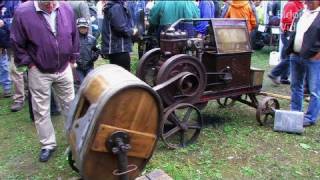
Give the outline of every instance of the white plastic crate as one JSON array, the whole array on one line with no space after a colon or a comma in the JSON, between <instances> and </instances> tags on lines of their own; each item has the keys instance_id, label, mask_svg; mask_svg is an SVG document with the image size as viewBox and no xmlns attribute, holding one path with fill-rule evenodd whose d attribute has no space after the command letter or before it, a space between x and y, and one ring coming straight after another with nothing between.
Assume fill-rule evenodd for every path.
<instances>
[{"instance_id":1,"label":"white plastic crate","mask_svg":"<svg viewBox=\"0 0 320 180\"><path fill-rule=\"evenodd\" d=\"M276 110L275 113L274 127L274 131L280 131L294 133L302 134L304 132L303 123L304 117L304 113L302 112L293 111L283 110Z\"/></svg>"}]
</instances>

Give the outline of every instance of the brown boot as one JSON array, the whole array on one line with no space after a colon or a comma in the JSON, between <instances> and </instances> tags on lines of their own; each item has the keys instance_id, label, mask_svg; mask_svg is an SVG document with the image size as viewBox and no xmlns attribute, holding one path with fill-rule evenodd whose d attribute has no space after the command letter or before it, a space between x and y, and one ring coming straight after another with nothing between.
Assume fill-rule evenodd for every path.
<instances>
[{"instance_id":1,"label":"brown boot","mask_svg":"<svg viewBox=\"0 0 320 180\"><path fill-rule=\"evenodd\" d=\"M25 102L14 102L11 106L11 108L10 108L12 112L17 112L23 109L24 103Z\"/></svg>"}]
</instances>

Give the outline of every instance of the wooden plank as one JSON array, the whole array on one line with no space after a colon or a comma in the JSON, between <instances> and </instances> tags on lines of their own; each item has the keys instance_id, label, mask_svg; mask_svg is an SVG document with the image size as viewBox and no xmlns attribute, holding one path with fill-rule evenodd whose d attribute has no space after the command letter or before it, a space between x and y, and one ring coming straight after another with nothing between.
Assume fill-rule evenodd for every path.
<instances>
[{"instance_id":1,"label":"wooden plank","mask_svg":"<svg viewBox=\"0 0 320 180\"><path fill-rule=\"evenodd\" d=\"M108 152L105 143L108 138L113 132L118 131L124 131L128 133L130 138L130 142L131 148L128 153L128 156L143 158L148 158L151 156L155 141L156 141L156 137L154 134L144 133L126 129L118 128L116 127L103 124L100 124L98 131L91 147L91 150L101 152Z\"/></svg>"},{"instance_id":2,"label":"wooden plank","mask_svg":"<svg viewBox=\"0 0 320 180\"><path fill-rule=\"evenodd\" d=\"M109 86L108 83L103 76L99 75L93 78L88 84L84 90L84 96L89 100L91 104L98 102L99 98L102 94L108 87Z\"/></svg>"},{"instance_id":3,"label":"wooden plank","mask_svg":"<svg viewBox=\"0 0 320 180\"><path fill-rule=\"evenodd\" d=\"M154 97L148 92L140 88L129 88L131 89L126 89L113 96L104 107L99 116L98 122L109 125L125 129L154 134L157 134L159 121L161 120L159 116L159 106L156 101Z\"/></svg>"},{"instance_id":4,"label":"wooden plank","mask_svg":"<svg viewBox=\"0 0 320 180\"><path fill-rule=\"evenodd\" d=\"M276 98L284 99L287 100L291 100L291 96L289 96L278 94L267 92L260 92L262 93L258 93L265 96L270 96ZM305 96L304 100L305 102L309 102L311 100Z\"/></svg>"}]
</instances>

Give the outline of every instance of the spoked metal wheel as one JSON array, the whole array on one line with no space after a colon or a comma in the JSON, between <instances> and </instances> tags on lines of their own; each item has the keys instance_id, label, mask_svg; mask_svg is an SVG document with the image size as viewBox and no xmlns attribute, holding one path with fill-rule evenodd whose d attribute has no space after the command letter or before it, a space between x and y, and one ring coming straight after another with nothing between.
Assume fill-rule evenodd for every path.
<instances>
[{"instance_id":1,"label":"spoked metal wheel","mask_svg":"<svg viewBox=\"0 0 320 180\"><path fill-rule=\"evenodd\" d=\"M280 106L278 100L272 97L266 97L259 102L258 107L256 111L256 119L260 125L268 126L272 126L274 122L274 120L275 110L280 108Z\"/></svg>"},{"instance_id":2,"label":"spoked metal wheel","mask_svg":"<svg viewBox=\"0 0 320 180\"><path fill-rule=\"evenodd\" d=\"M165 82L182 72L189 72L189 75L184 77L173 83L168 86L159 92L159 93L163 100L165 104L169 105L179 103L187 103L185 102L192 103L194 99L196 101L205 90L207 77L206 76L206 71L202 63L195 57L184 55L177 55L173 56L167 60L165 62L159 70L157 77L157 85Z\"/></svg>"},{"instance_id":3,"label":"spoked metal wheel","mask_svg":"<svg viewBox=\"0 0 320 180\"><path fill-rule=\"evenodd\" d=\"M163 124L162 122L161 127L161 137L164 143L170 148L175 149L181 147L185 147L190 144L194 143L197 139L199 135L203 125L202 118L200 111L194 106L190 104L182 103L168 108L165 111Z\"/></svg>"},{"instance_id":4,"label":"spoked metal wheel","mask_svg":"<svg viewBox=\"0 0 320 180\"><path fill-rule=\"evenodd\" d=\"M221 108L225 108L232 107L235 103L237 101L229 97L227 97L223 98L217 99L217 102Z\"/></svg>"},{"instance_id":5,"label":"spoked metal wheel","mask_svg":"<svg viewBox=\"0 0 320 180\"><path fill-rule=\"evenodd\" d=\"M141 79L141 80L145 82L152 87L156 85L156 78L159 70L162 63L160 60L161 59L161 55L160 48L155 48L147 52L143 55L139 61L139 62L136 73L137 77Z\"/></svg>"}]
</instances>

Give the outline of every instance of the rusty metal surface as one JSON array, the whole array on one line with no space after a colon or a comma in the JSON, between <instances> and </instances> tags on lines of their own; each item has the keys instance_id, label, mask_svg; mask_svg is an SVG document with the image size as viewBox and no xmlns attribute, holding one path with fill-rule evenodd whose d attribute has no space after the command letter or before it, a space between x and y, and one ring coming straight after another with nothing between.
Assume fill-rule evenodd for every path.
<instances>
[{"instance_id":1,"label":"rusty metal surface","mask_svg":"<svg viewBox=\"0 0 320 180\"><path fill-rule=\"evenodd\" d=\"M187 42L187 33L183 31L176 31L175 29L171 28L169 28L166 32L162 32L160 36L160 45L161 51L163 54L167 54L171 56L178 54L182 54L185 53L185 49Z\"/></svg>"},{"instance_id":2,"label":"rusty metal surface","mask_svg":"<svg viewBox=\"0 0 320 180\"><path fill-rule=\"evenodd\" d=\"M195 76L192 73L188 72L182 72L172 77L166 81L153 87L153 91L154 90L157 92L173 84L174 83L175 83L179 80L183 79L184 77L192 75Z\"/></svg>"},{"instance_id":3,"label":"rusty metal surface","mask_svg":"<svg viewBox=\"0 0 320 180\"><path fill-rule=\"evenodd\" d=\"M202 62L205 67L207 72L210 73L214 72L215 73L230 73L232 78L228 81L225 81L223 76L219 75L220 74L214 75L216 74L210 75L209 73L207 82L208 82L207 90L225 90L229 89L231 90L240 87L246 86L250 86L250 82L251 80L250 75L251 53L243 53L235 54L221 55L214 53L209 53L205 52L202 57Z\"/></svg>"},{"instance_id":4,"label":"rusty metal surface","mask_svg":"<svg viewBox=\"0 0 320 180\"><path fill-rule=\"evenodd\" d=\"M156 78L160 67L162 62L161 61L161 55L160 48L154 48L143 55L140 60L138 64L136 74L138 78L145 82L152 87L156 85Z\"/></svg>"},{"instance_id":5,"label":"rusty metal surface","mask_svg":"<svg viewBox=\"0 0 320 180\"><path fill-rule=\"evenodd\" d=\"M262 87L260 86L252 87L248 86L244 86L244 87L235 88L230 90L230 89L225 90L211 91L206 91L204 92L199 100L199 102L206 102L212 100L214 100L226 97L234 97L239 96L243 94L254 94L259 93Z\"/></svg>"},{"instance_id":6,"label":"rusty metal surface","mask_svg":"<svg viewBox=\"0 0 320 180\"><path fill-rule=\"evenodd\" d=\"M231 107L235 104L236 100L231 98L232 97L227 97L223 98L217 99L217 103L218 103L220 107L225 108Z\"/></svg>"},{"instance_id":7,"label":"rusty metal surface","mask_svg":"<svg viewBox=\"0 0 320 180\"><path fill-rule=\"evenodd\" d=\"M196 58L191 56L185 55L175 55L167 60L161 67L158 73L157 78L157 84L163 83L181 72L190 72L195 76L190 76L185 79L181 79L180 83L174 84L158 92L166 105L170 105L176 103L189 102L193 102L197 100L205 90L206 82L206 73L205 69L200 61Z\"/></svg>"},{"instance_id":8,"label":"rusty metal surface","mask_svg":"<svg viewBox=\"0 0 320 180\"><path fill-rule=\"evenodd\" d=\"M160 132L161 132L160 136L165 144L170 148L175 149L180 147L184 147L195 142L199 135L203 125L202 117L200 111L194 106L190 104L184 103L173 105L165 109L164 117L164 121L160 127L161 128Z\"/></svg>"},{"instance_id":9,"label":"rusty metal surface","mask_svg":"<svg viewBox=\"0 0 320 180\"><path fill-rule=\"evenodd\" d=\"M280 109L280 105L277 99L276 99L272 97L264 97L259 103L256 112L256 119L260 125L268 126L273 125L274 115L276 109Z\"/></svg>"}]
</instances>

